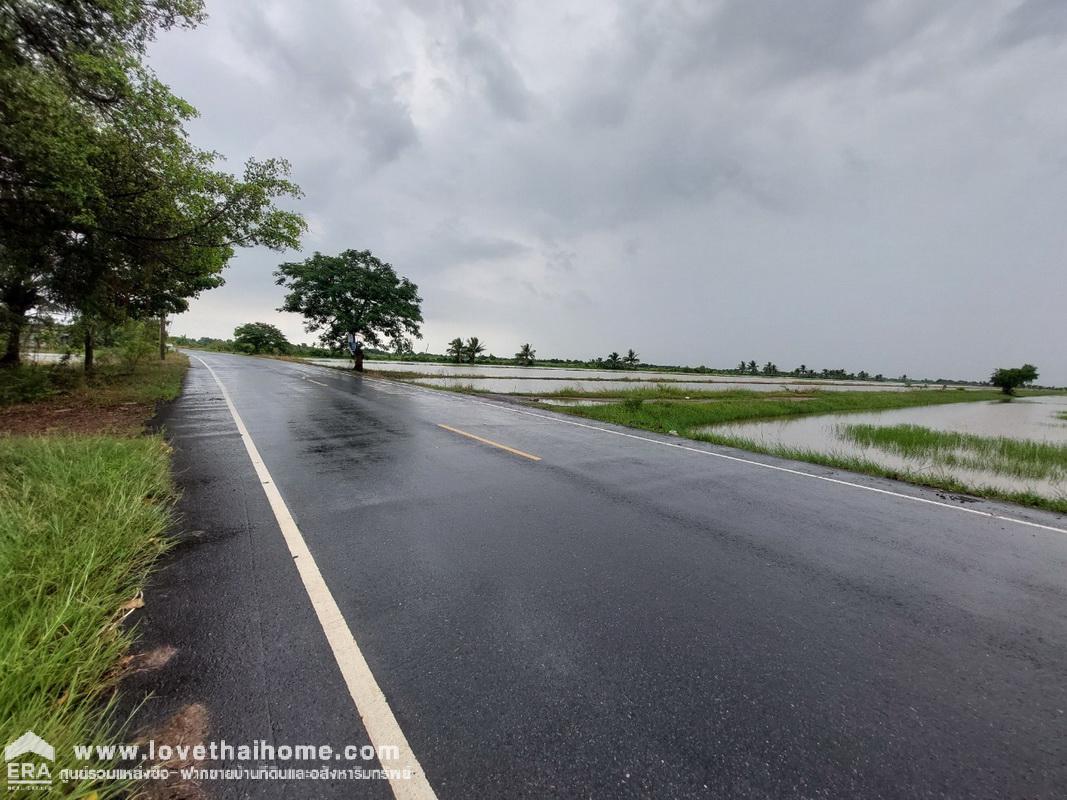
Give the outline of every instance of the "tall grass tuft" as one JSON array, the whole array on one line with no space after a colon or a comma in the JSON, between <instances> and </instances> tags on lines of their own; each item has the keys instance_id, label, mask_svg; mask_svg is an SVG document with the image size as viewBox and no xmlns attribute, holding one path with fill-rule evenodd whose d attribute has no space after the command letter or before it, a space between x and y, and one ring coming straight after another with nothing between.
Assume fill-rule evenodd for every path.
<instances>
[{"instance_id":1,"label":"tall grass tuft","mask_svg":"<svg viewBox=\"0 0 1067 800\"><path fill-rule=\"evenodd\" d=\"M1003 437L990 437L964 433L934 430L915 425L880 426L865 424L841 424L836 426L837 436L863 446L872 447L913 459L927 459L935 464L994 472L1026 479L1044 479L1057 480L1067 477L1067 445Z\"/></svg>"},{"instance_id":2,"label":"tall grass tuft","mask_svg":"<svg viewBox=\"0 0 1067 800\"><path fill-rule=\"evenodd\" d=\"M107 741L107 711L116 681L116 664L131 643L131 633L120 624L124 613L133 607L153 563L164 549L173 491L169 473L169 450L162 438L64 437L0 437L0 602L0 741L8 742L31 729L57 748L53 776L64 767L75 767L70 746ZM94 786L84 783L63 787L64 797L83 797L95 790L102 799L120 790L113 784Z\"/></svg>"}]
</instances>

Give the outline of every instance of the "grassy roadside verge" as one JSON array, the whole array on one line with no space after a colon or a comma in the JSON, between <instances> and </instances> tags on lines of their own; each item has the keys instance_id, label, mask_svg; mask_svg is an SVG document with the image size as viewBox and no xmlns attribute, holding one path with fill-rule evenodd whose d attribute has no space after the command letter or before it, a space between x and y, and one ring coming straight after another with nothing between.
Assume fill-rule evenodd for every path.
<instances>
[{"instance_id":1,"label":"grassy roadside verge","mask_svg":"<svg viewBox=\"0 0 1067 800\"><path fill-rule=\"evenodd\" d=\"M97 385L80 385L45 397L38 402L13 406L0 416L0 573L5 576L0 585L0 741L6 744L31 729L55 747L54 778L63 767L102 767L106 764L72 762L71 746L106 742L115 732L110 714L111 702L133 634L120 623L126 614L140 604L139 594L153 564L165 548L173 495L169 448L159 435L139 435L156 402L178 395L187 360L174 356L165 363L146 365L126 374L113 374ZM107 781L79 781L61 787L66 797L119 796L124 787ZM35 415L42 422L35 428L26 422ZM105 433L91 430L93 420Z\"/></svg>"},{"instance_id":2,"label":"grassy roadside verge","mask_svg":"<svg viewBox=\"0 0 1067 800\"><path fill-rule=\"evenodd\" d=\"M723 423L793 418L818 414L885 410L951 403L1002 399L1003 395L993 391L832 392L792 393L725 392L716 398L690 396L689 402L671 399L660 389L651 400L627 394L622 401L598 405L552 406L554 410L585 418L662 433L675 432L692 439L926 486L950 492L1007 501L1067 514L1067 498L1052 498L1030 492L1010 492L995 487L969 485L937 472L891 469L866 459L836 454L764 444L740 437L697 431L701 427ZM985 441L951 442L932 431L933 437L923 437L926 449L966 445L979 450L1016 461L1018 448ZM1046 473L1050 457L1063 458L1042 450L1036 455L1026 452L1031 463L1036 458ZM600 399L595 391L569 394L573 397ZM910 447L919 446L912 437Z\"/></svg>"}]
</instances>

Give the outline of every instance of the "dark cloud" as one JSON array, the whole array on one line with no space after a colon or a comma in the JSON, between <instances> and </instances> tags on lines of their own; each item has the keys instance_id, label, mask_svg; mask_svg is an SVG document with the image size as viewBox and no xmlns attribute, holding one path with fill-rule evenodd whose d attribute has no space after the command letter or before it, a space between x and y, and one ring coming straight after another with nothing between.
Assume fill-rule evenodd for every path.
<instances>
[{"instance_id":1,"label":"dark cloud","mask_svg":"<svg viewBox=\"0 0 1067 800\"><path fill-rule=\"evenodd\" d=\"M523 120L527 118L532 100L521 75L498 43L474 31L461 36L458 45L458 53L466 61L472 72L482 84L486 100L493 111L501 117L514 120Z\"/></svg>"},{"instance_id":2,"label":"dark cloud","mask_svg":"<svg viewBox=\"0 0 1067 800\"><path fill-rule=\"evenodd\" d=\"M1006 17L999 39L1001 43L1009 45L1020 44L1033 39L1048 38L1062 38L1067 32L1067 4L1059 0L1024 0Z\"/></svg>"},{"instance_id":3,"label":"dark cloud","mask_svg":"<svg viewBox=\"0 0 1067 800\"><path fill-rule=\"evenodd\" d=\"M200 144L226 152L236 164L251 154L288 156L307 197L299 204L311 221L306 250L372 249L418 283L425 300L427 346L438 351L455 335L480 335L500 354L528 340L542 353L582 357L633 346L650 360L731 365L742 358L882 372L980 377L995 365L1032 360L1051 381L1067 382L1059 343L1067 337L1067 282L1063 281L1066 109L1060 75L1067 71L1067 5L1057 0L812 0L748 0L513 4L502 0L286 3L281 0L213 0L205 27L163 36L151 55L161 76L204 112L191 130ZM196 302L178 329L221 336L250 317L276 321L301 340L299 320L272 312L281 302L269 274L278 261L300 257L248 250L228 270L228 285Z\"/></svg>"}]
</instances>

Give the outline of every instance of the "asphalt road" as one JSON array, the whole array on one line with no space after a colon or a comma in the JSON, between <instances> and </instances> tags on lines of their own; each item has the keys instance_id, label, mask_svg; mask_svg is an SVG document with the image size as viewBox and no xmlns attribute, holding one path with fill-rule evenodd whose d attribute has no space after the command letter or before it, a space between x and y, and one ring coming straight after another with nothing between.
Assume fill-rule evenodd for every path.
<instances>
[{"instance_id":1,"label":"asphalt road","mask_svg":"<svg viewBox=\"0 0 1067 800\"><path fill-rule=\"evenodd\" d=\"M412 751L438 798L610 797L1063 797L1067 791L1067 518L1004 505L971 502L961 507L1030 521L1038 526L961 511L959 500L914 487L670 438L578 424L573 418L291 363L219 354L200 354L225 386ZM161 719L191 701L207 708L213 738L366 745L367 733L219 387L209 370L194 358L183 396L161 420L176 449L186 537L151 590L141 624L149 643L171 643L179 653L165 669L138 677L136 687L155 692L144 715ZM223 797L392 797L385 780L210 784L210 794Z\"/></svg>"}]
</instances>

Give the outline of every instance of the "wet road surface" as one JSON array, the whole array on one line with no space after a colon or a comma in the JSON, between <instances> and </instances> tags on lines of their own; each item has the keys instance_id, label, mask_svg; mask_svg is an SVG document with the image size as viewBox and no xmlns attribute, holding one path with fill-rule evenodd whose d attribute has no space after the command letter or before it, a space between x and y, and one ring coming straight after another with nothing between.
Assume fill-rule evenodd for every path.
<instances>
[{"instance_id":1,"label":"wet road surface","mask_svg":"<svg viewBox=\"0 0 1067 800\"><path fill-rule=\"evenodd\" d=\"M548 412L363 378L302 364L198 352L223 383L430 785L440 798L591 797L1056 797L1067 782L1067 518L978 501L964 507L1037 524L967 513L934 491L608 426L589 426ZM216 380L195 357L182 395L162 420L174 447L186 534L152 589L140 623L147 641L179 648L171 664L136 685L156 693L145 714L161 718L192 702L207 708L213 739L368 744L368 736ZM218 797L392 797L384 780L211 784Z\"/></svg>"}]
</instances>

